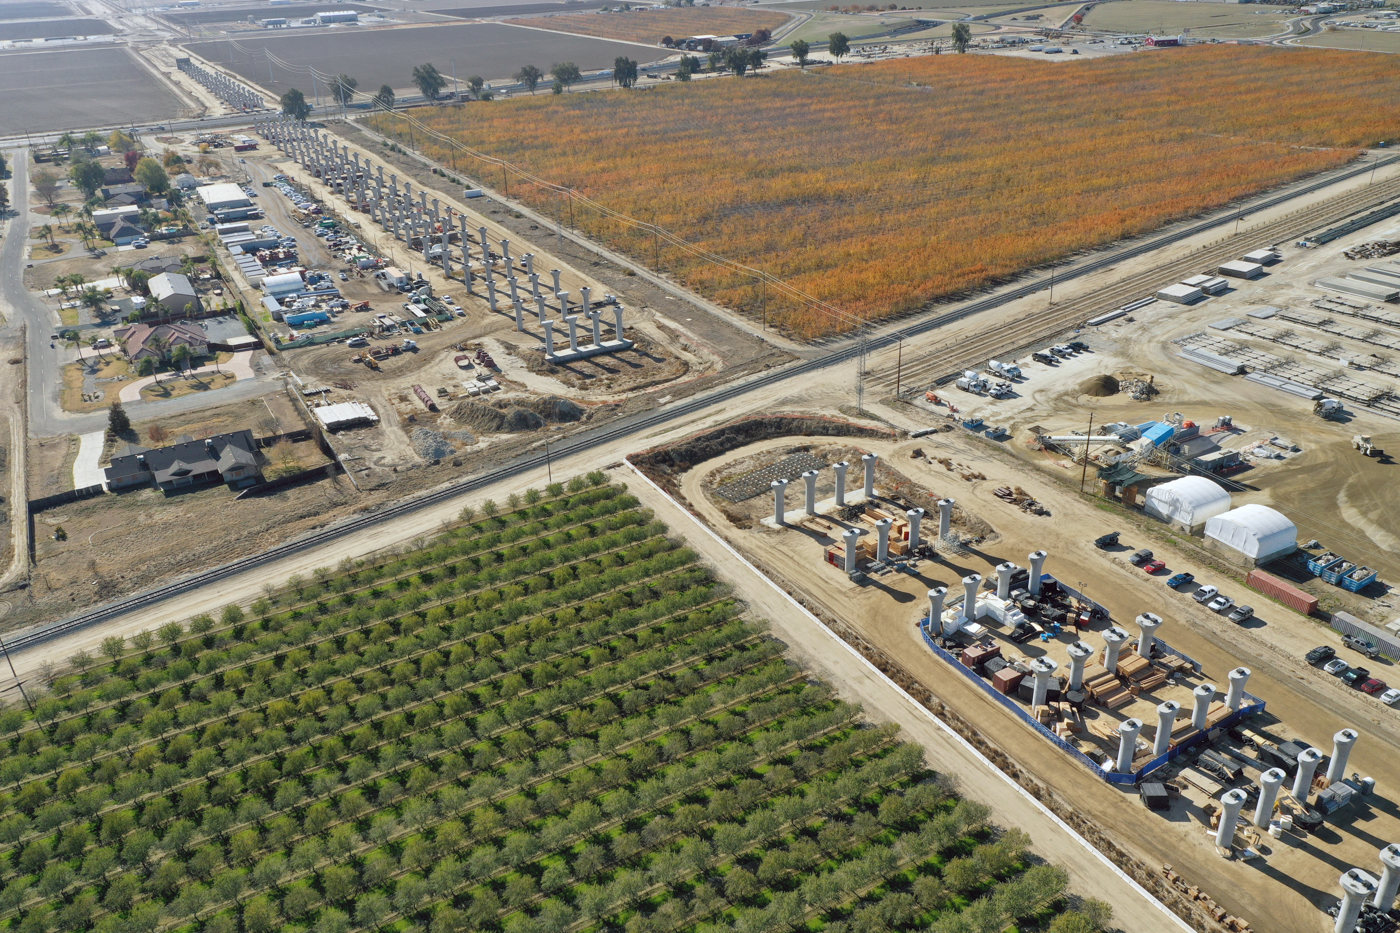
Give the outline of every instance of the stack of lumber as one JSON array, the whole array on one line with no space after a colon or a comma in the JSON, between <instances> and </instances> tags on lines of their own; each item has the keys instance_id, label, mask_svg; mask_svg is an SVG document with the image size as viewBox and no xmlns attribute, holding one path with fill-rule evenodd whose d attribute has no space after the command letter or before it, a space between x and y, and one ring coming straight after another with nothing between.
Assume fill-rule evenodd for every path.
<instances>
[{"instance_id":1,"label":"stack of lumber","mask_svg":"<svg viewBox=\"0 0 1400 933\"><path fill-rule=\"evenodd\" d=\"M1122 685L1119 679L1097 664L1086 665L1083 680L1083 687L1096 702L1110 709L1115 709L1131 702L1132 696Z\"/></svg>"},{"instance_id":2,"label":"stack of lumber","mask_svg":"<svg viewBox=\"0 0 1400 933\"><path fill-rule=\"evenodd\" d=\"M1163 863L1162 870L1163 874L1171 886L1197 903L1214 919L1232 933L1250 933L1250 925L1248 921L1231 915L1197 886L1189 883L1173 870L1173 865Z\"/></svg>"},{"instance_id":3,"label":"stack of lumber","mask_svg":"<svg viewBox=\"0 0 1400 933\"><path fill-rule=\"evenodd\" d=\"M1135 654L1120 658L1118 665L1118 672L1119 676L1127 679L1135 689L1134 693L1149 690L1166 683L1166 674L1152 662Z\"/></svg>"}]
</instances>

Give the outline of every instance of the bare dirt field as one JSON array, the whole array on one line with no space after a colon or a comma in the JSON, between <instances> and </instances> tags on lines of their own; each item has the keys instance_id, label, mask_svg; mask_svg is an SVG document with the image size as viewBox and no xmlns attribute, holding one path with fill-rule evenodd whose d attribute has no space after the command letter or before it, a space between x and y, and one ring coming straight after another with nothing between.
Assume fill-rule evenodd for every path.
<instances>
[{"instance_id":1,"label":"bare dirt field","mask_svg":"<svg viewBox=\"0 0 1400 933\"><path fill-rule=\"evenodd\" d=\"M245 47L257 49L253 55L235 51L237 60L229 61L229 43L218 41L192 43L189 49L280 94L289 87L310 84L304 76L279 73L269 85L263 48L293 64L356 77L362 88L376 88L386 83L395 88L410 88L413 63L434 62L443 74L450 74L450 60L462 61L459 77L463 80L471 72L490 80L508 80L521 66L532 62L545 71L555 62L572 61L585 70L611 66L616 56L638 57L638 45L559 34L492 23L479 23L348 31L302 36L249 37L241 40Z\"/></svg>"},{"instance_id":2,"label":"bare dirt field","mask_svg":"<svg viewBox=\"0 0 1400 933\"><path fill-rule=\"evenodd\" d=\"M198 10L164 12L160 14L162 18L184 26L192 26L216 23L245 22L250 15L258 19L273 17L285 17L289 19L309 18L319 12L354 11L363 14L381 10L380 6L349 2L321 4L310 3L296 4L276 8L237 6L220 6Z\"/></svg>"},{"instance_id":3,"label":"bare dirt field","mask_svg":"<svg viewBox=\"0 0 1400 933\"><path fill-rule=\"evenodd\" d=\"M697 8L657 11L641 10L615 13L537 16L526 19L508 20L511 24L575 34L658 45L664 37L682 38L691 35L735 35L767 29L771 32L784 24L789 17L776 12L743 9Z\"/></svg>"},{"instance_id":4,"label":"bare dirt field","mask_svg":"<svg viewBox=\"0 0 1400 933\"><path fill-rule=\"evenodd\" d=\"M1255 671L1248 688L1270 704L1263 723L1270 731L1328 748L1330 735L1344 724L1361 728L1367 758L1352 761L1361 774L1390 774L1400 761L1393 743L1400 731L1390 711L1297 662L1296 648L1317 638L1309 623L1274 616L1263 630L1222 626L1220 618L1111 555L1094 550L1088 543L1113 520L1048 478L1037 478L996 446L956 432L897 443L861 441L930 496L951 496L993 527L995 533L958 556L922 563L914 574L886 574L859 588L821 560L822 542L801 528L737 527L703 488L727 466L768 446L775 457L804 443L798 438L750 445L701 464L682 477L682 492L706 522L754 558L787 589L855 629L1008 753L1012 760L1076 804L1090 821L1151 867L1167 862L1258 930L1315 933L1327 919L1318 911L1334 893L1338 863L1368 865L1375 861L1375 840L1395 835L1397 811L1387 800L1336 821L1311 836L1288 835L1281 841L1268 840L1263 864L1220 860L1204 830L1201 800L1175 809L1166 820L1143 809L1135 797L1101 783L956 675L923 646L914 627L928 587L942 584L957 594L961 577L973 571L994 579L993 566L1005 559L1025 564L1024 554L1041 547L1052 553L1046 570L1096 596L1121 623L1148 609L1168 620L1160 636L1203 663L1203 679L1222 685L1225 671L1243 661ZM1029 515L997 499L991 491L1008 481L1018 483L1052 509L1052 517ZM936 461L943 456L985 479L968 480ZM1063 664L1067 634L1049 645L1050 654ZM911 457L916 446L935 459Z\"/></svg>"},{"instance_id":5,"label":"bare dirt field","mask_svg":"<svg viewBox=\"0 0 1400 933\"><path fill-rule=\"evenodd\" d=\"M1275 34L1283 31L1284 12L1286 8L1204 2L1176 2L1172 0L1128 0L1116 3L1096 5L1085 17L1084 26L1095 29L1134 34L1177 35L1188 29L1191 35L1219 38L1245 38Z\"/></svg>"},{"instance_id":6,"label":"bare dirt field","mask_svg":"<svg viewBox=\"0 0 1400 933\"><path fill-rule=\"evenodd\" d=\"M11 134L163 119L180 114L185 104L139 65L125 48L106 47L67 51L39 52L11 52L0 54L0 95L7 103L0 111L0 133Z\"/></svg>"},{"instance_id":7,"label":"bare dirt field","mask_svg":"<svg viewBox=\"0 0 1400 933\"><path fill-rule=\"evenodd\" d=\"M64 19L26 22L12 22L0 24L0 41L9 41L59 37L108 35L114 33L115 29L106 20L90 19Z\"/></svg>"},{"instance_id":8,"label":"bare dirt field","mask_svg":"<svg viewBox=\"0 0 1400 933\"><path fill-rule=\"evenodd\" d=\"M1400 34L1382 32L1375 30L1347 29L1339 29L1300 40L1299 44L1311 46L1350 50L1389 53L1400 53Z\"/></svg>"},{"instance_id":9,"label":"bare dirt field","mask_svg":"<svg viewBox=\"0 0 1400 933\"><path fill-rule=\"evenodd\" d=\"M22 20L49 17L60 17L71 14L72 10L66 4L44 0L19 0L19 2L10 2L0 5L0 20Z\"/></svg>"}]
</instances>

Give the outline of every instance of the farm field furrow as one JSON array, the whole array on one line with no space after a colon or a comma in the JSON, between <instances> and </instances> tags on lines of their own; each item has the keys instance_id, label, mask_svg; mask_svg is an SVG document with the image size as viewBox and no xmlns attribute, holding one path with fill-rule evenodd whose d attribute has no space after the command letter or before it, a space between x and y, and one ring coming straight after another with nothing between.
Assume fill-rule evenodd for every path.
<instances>
[{"instance_id":1,"label":"farm field furrow","mask_svg":"<svg viewBox=\"0 0 1400 933\"><path fill-rule=\"evenodd\" d=\"M640 60L644 50L634 44L525 29L496 22L478 23L435 23L431 25L320 32L313 35L297 35L253 33L239 36L237 47L222 39L191 43L189 49L279 94L293 86L312 94L310 78L304 73L275 70L270 79L264 49L295 67L310 66L331 74L347 74L358 79L360 87L376 89L385 84L397 89L411 89L413 67L424 62L435 63L442 73L450 74L453 60L462 79L475 73L490 81L506 81L527 63L548 70L554 63L572 61L584 70L611 67L616 58L624 55Z\"/></svg>"},{"instance_id":2,"label":"farm field furrow","mask_svg":"<svg viewBox=\"0 0 1400 933\"><path fill-rule=\"evenodd\" d=\"M879 320L1007 279L1026 269L1150 230L1353 159L1361 149L1391 137L1400 109L1400 61L1321 51L1243 47L1201 47L1109 57L1058 68L1004 56L943 56L660 87L643 93L543 96L473 109L417 109L412 115L433 129L628 216L658 224L688 242L737 262L750 264L860 319ZM765 298L756 281L661 243L661 268L710 297L757 316ZM653 266L657 245L647 231L622 226L575 202L572 218L581 229ZM769 289L767 315L797 336L818 337L842 328L829 314L778 299ZM558 195L515 178L509 192L553 217L570 212ZM407 125L393 114L367 118L375 128L408 142ZM427 154L450 162L448 147L430 142ZM471 159L459 152L456 167L470 172ZM1281 110L1270 103L1280 98L1297 104ZM498 168L481 175L498 186Z\"/></svg>"},{"instance_id":3,"label":"farm field furrow","mask_svg":"<svg viewBox=\"0 0 1400 933\"><path fill-rule=\"evenodd\" d=\"M0 53L0 98L6 102L0 109L0 134L11 135L55 129L80 128L169 118L184 112L184 105L177 96L133 59L133 54L123 47L106 47L77 50Z\"/></svg>"},{"instance_id":4,"label":"farm field furrow","mask_svg":"<svg viewBox=\"0 0 1400 933\"><path fill-rule=\"evenodd\" d=\"M1052 865L1031 865L1026 835L989 826L986 807L961 799L891 727L870 728L853 708L782 657L785 647L739 616L741 606L626 490L592 475L463 513L456 525L393 556L316 571L245 606L103 643L101 657L75 656L45 694L0 712L0 925L13 930L274 931L652 931L780 928L843 930L1047 929L1067 909L1066 872Z\"/></svg>"},{"instance_id":5,"label":"farm field furrow","mask_svg":"<svg viewBox=\"0 0 1400 933\"><path fill-rule=\"evenodd\" d=\"M660 11L641 10L615 13L592 13L540 16L505 20L510 24L602 38L658 45L664 37L682 38L687 36L704 34L721 36L756 32L760 29L776 30L790 18L785 14L767 11L726 8L688 8Z\"/></svg>"}]
</instances>

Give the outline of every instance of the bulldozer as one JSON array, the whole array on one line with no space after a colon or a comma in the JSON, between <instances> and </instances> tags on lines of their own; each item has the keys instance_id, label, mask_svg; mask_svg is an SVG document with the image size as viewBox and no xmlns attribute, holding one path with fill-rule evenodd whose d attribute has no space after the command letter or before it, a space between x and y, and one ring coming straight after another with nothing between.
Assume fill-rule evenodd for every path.
<instances>
[{"instance_id":1,"label":"bulldozer","mask_svg":"<svg viewBox=\"0 0 1400 933\"><path fill-rule=\"evenodd\" d=\"M1382 458L1386 457L1384 451L1374 446L1370 435L1355 435L1352 439L1352 446L1364 456L1369 457Z\"/></svg>"}]
</instances>

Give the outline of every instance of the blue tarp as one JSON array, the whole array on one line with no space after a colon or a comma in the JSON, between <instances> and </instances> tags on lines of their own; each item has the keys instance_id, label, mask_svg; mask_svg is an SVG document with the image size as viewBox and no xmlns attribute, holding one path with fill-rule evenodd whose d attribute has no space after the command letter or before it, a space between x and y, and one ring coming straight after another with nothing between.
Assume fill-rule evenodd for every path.
<instances>
[{"instance_id":1,"label":"blue tarp","mask_svg":"<svg viewBox=\"0 0 1400 933\"><path fill-rule=\"evenodd\" d=\"M318 324L329 323L330 319L329 314L323 311L309 311L299 313L289 314L285 316L286 323L291 326L309 326Z\"/></svg>"}]
</instances>

